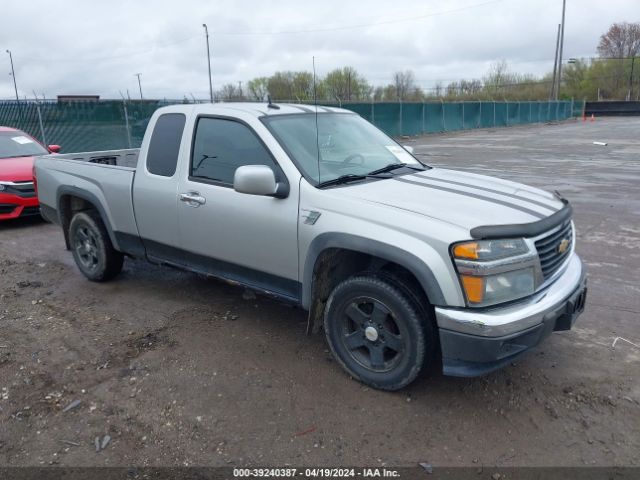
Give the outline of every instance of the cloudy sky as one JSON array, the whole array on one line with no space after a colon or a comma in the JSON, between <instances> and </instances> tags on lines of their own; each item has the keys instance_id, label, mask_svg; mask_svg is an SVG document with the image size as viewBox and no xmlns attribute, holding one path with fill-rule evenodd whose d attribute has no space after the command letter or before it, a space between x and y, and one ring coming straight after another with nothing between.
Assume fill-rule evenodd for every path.
<instances>
[{"instance_id":1,"label":"cloudy sky","mask_svg":"<svg viewBox=\"0 0 640 480\"><path fill-rule=\"evenodd\" d=\"M0 7L0 100L14 95L7 48L12 51L20 96L33 96L33 91L51 98L59 94L98 94L105 98L119 98L119 91L139 95L135 73L140 72L145 98L179 98L192 94L201 99L208 96L205 37L202 23L207 22L212 36L212 62L214 89L228 82L243 82L281 70L311 70L312 56L316 57L318 76L344 65L352 65L375 85L388 84L394 71L412 69L422 88L455 80L481 77L493 62L505 59L513 71L540 75L552 69L557 25L561 17L562 0L315 0L261 0L220 1L210 0L98 1L77 0L2 0ZM599 36L615 21L640 21L640 0L567 0L564 58L594 56Z\"/></svg>"}]
</instances>

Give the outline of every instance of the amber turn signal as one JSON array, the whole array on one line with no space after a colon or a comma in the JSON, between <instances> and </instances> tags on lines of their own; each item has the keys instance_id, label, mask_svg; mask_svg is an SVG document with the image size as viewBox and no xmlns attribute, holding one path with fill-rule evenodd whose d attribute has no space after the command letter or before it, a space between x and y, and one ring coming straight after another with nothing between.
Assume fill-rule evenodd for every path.
<instances>
[{"instance_id":1,"label":"amber turn signal","mask_svg":"<svg viewBox=\"0 0 640 480\"><path fill-rule=\"evenodd\" d=\"M470 242L456 245L453 249L453 254L455 258L464 259L469 259L478 260L478 242Z\"/></svg>"},{"instance_id":2,"label":"amber turn signal","mask_svg":"<svg viewBox=\"0 0 640 480\"><path fill-rule=\"evenodd\" d=\"M473 303L480 303L483 301L485 289L484 284L485 279L482 277L478 277L462 275L460 277L466 296L468 302Z\"/></svg>"}]
</instances>

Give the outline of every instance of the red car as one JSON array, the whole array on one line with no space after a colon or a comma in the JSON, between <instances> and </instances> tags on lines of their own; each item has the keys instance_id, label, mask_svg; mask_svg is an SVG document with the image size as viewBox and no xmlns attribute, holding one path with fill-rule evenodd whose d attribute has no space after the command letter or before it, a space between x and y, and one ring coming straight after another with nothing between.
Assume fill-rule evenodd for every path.
<instances>
[{"instance_id":1,"label":"red car","mask_svg":"<svg viewBox=\"0 0 640 480\"><path fill-rule=\"evenodd\" d=\"M34 157L58 152L61 148L55 144L46 148L36 140L22 131L7 127L0 126L0 221L30 215L39 214L39 207L37 195L35 191L32 173Z\"/></svg>"}]
</instances>

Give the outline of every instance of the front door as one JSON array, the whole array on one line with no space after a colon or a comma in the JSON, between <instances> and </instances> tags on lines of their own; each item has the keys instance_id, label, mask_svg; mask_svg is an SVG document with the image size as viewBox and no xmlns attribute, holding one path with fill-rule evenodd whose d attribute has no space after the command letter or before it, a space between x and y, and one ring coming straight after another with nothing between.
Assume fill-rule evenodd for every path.
<instances>
[{"instance_id":1,"label":"front door","mask_svg":"<svg viewBox=\"0 0 640 480\"><path fill-rule=\"evenodd\" d=\"M297 233L298 185L291 185L291 195L283 199L238 193L233 188L233 179L236 168L243 165L267 165L273 169L279 182L287 180L271 154L251 128L242 122L224 118L202 117L198 119L187 175L181 175L178 190L178 218L181 242L187 262L194 269L244 283L262 290L268 290L286 297L299 298Z\"/></svg>"}]
</instances>

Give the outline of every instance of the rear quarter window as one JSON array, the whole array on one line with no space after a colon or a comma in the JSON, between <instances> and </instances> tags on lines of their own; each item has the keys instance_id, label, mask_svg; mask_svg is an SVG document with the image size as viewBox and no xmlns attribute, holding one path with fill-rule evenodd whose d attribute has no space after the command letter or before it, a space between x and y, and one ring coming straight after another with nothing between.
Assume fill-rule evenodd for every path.
<instances>
[{"instance_id":1,"label":"rear quarter window","mask_svg":"<svg viewBox=\"0 0 640 480\"><path fill-rule=\"evenodd\" d=\"M154 128L151 138L148 150L146 163L149 173L161 176L170 177L174 175L176 170L180 146L186 120L186 115L179 113L169 113L159 116Z\"/></svg>"}]
</instances>

